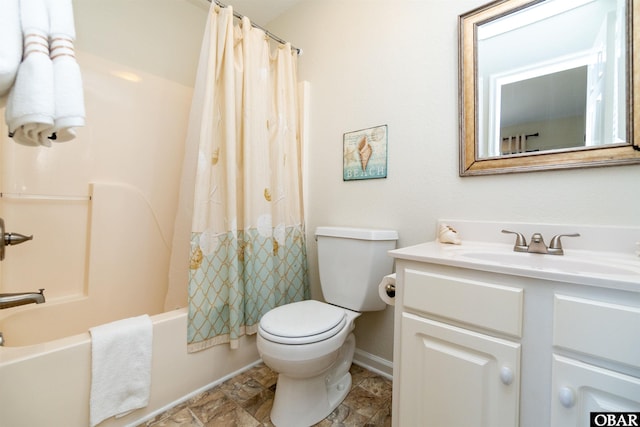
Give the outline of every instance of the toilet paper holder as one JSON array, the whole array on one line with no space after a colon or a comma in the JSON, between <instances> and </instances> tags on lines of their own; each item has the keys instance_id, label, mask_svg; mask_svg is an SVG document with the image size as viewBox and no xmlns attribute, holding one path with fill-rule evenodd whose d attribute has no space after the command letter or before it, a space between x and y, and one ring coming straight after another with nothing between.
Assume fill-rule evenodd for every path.
<instances>
[{"instance_id":1,"label":"toilet paper holder","mask_svg":"<svg viewBox=\"0 0 640 427\"><path fill-rule=\"evenodd\" d=\"M390 305L395 305L396 287L396 274L394 273L383 277L382 281L378 284L378 294L380 298L385 304Z\"/></svg>"},{"instance_id":2,"label":"toilet paper holder","mask_svg":"<svg viewBox=\"0 0 640 427\"><path fill-rule=\"evenodd\" d=\"M395 284L391 283L387 283L389 284L386 284L385 289L386 294L391 298L395 298L396 287Z\"/></svg>"}]
</instances>

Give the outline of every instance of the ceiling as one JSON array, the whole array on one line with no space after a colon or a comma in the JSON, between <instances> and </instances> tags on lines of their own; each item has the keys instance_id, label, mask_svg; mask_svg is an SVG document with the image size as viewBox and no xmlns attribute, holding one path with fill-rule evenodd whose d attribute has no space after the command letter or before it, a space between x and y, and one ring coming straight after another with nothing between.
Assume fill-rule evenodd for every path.
<instances>
[{"instance_id":1,"label":"ceiling","mask_svg":"<svg viewBox=\"0 0 640 427\"><path fill-rule=\"evenodd\" d=\"M234 11L248 17L251 21L260 26L265 27L274 19L291 8L305 0L220 0L221 3L233 7ZM197 0L207 4L209 0Z\"/></svg>"},{"instance_id":2,"label":"ceiling","mask_svg":"<svg viewBox=\"0 0 640 427\"><path fill-rule=\"evenodd\" d=\"M73 0L77 40L75 44L77 50L113 61L111 67L128 67L189 86L193 86L201 48L207 13L211 6L209 0L110 0L106 1L84 0ZM289 9L305 0L220 0L223 4L233 6L235 11L250 18L256 24L268 30L269 23Z\"/></svg>"}]
</instances>

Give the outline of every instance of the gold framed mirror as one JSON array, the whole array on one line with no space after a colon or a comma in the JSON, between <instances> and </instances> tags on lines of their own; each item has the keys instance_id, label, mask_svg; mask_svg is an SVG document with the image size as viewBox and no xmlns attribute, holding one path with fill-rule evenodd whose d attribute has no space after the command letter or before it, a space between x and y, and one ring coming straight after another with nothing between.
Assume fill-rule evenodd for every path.
<instances>
[{"instance_id":1,"label":"gold framed mirror","mask_svg":"<svg viewBox=\"0 0 640 427\"><path fill-rule=\"evenodd\" d=\"M623 165L640 163L640 143L634 140L640 133L640 54L633 55L634 48L640 45L640 0L498 0L459 16L460 176L484 175L558 169Z\"/></svg>"}]
</instances>

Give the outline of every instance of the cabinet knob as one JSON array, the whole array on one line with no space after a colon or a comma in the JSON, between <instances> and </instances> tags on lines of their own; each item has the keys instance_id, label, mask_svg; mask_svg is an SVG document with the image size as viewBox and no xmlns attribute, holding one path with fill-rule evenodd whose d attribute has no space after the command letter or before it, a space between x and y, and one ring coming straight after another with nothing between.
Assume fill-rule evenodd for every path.
<instances>
[{"instance_id":1,"label":"cabinet knob","mask_svg":"<svg viewBox=\"0 0 640 427\"><path fill-rule=\"evenodd\" d=\"M572 388L568 387L562 387L559 391L558 396L561 403L565 408L572 408L575 404L575 392Z\"/></svg>"},{"instance_id":2,"label":"cabinet knob","mask_svg":"<svg viewBox=\"0 0 640 427\"><path fill-rule=\"evenodd\" d=\"M514 377L513 371L510 368L506 367L502 367L500 370L500 378L503 384L508 385L512 384Z\"/></svg>"}]
</instances>

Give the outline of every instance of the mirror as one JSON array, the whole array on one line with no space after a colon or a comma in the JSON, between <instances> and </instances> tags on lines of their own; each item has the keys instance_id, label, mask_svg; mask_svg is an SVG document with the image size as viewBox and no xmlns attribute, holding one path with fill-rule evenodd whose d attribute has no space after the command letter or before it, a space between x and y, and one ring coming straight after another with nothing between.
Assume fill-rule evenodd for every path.
<instances>
[{"instance_id":1,"label":"mirror","mask_svg":"<svg viewBox=\"0 0 640 427\"><path fill-rule=\"evenodd\" d=\"M632 55L632 47L640 41L640 35L633 33L634 21L639 20L639 0L498 0L462 15L459 19L460 51L460 176L640 163L640 150L632 137L640 125L639 78L633 80L633 70L640 71L640 60Z\"/></svg>"}]
</instances>

